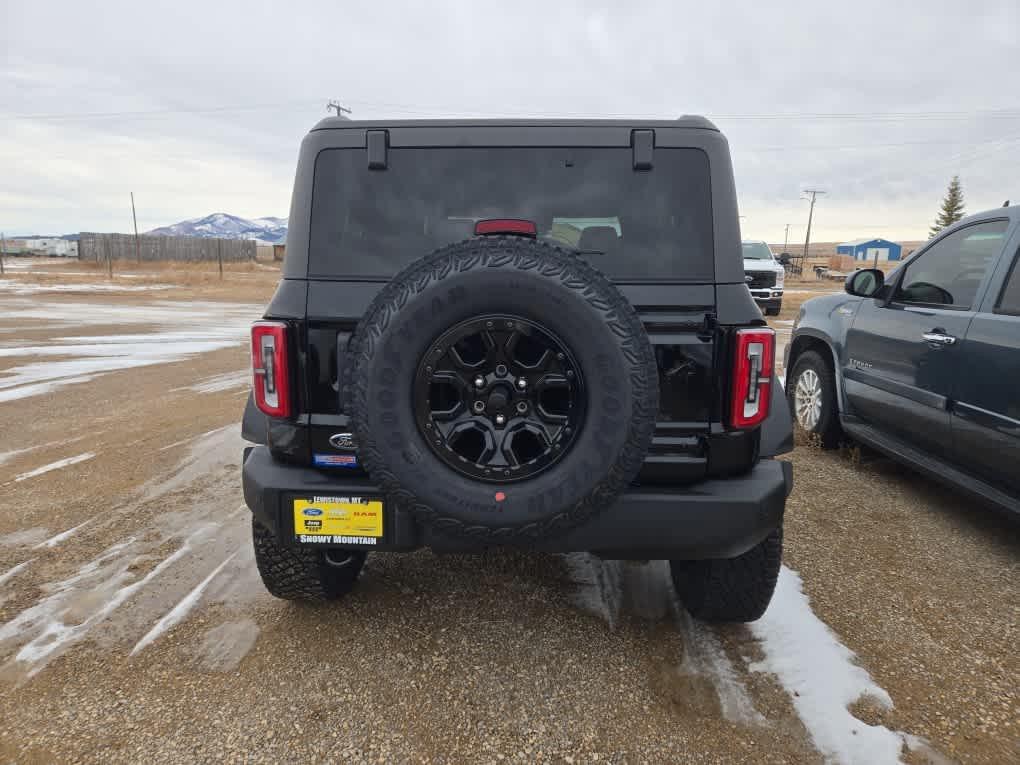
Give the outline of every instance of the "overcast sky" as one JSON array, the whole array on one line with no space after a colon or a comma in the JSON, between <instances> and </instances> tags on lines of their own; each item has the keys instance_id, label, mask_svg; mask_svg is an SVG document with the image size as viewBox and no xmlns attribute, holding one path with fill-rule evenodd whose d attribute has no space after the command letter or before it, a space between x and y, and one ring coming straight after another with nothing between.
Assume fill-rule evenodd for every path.
<instances>
[{"instance_id":1,"label":"overcast sky","mask_svg":"<svg viewBox=\"0 0 1020 765\"><path fill-rule=\"evenodd\" d=\"M1020 1L892 2L703 2L444 2L256 2L0 0L0 230L20 234L131 230L130 191L135 191L140 231L217 211L250 217L287 215L298 142L333 97L345 101L359 118L473 116L586 116L671 118L684 113L705 114L725 130L733 150L744 237L782 241L787 222L791 241L803 242L808 209L799 192L810 185L828 190L816 208L813 240L827 241L869 236L924 239L951 174L961 174L968 212L1020 201Z\"/></svg>"}]
</instances>

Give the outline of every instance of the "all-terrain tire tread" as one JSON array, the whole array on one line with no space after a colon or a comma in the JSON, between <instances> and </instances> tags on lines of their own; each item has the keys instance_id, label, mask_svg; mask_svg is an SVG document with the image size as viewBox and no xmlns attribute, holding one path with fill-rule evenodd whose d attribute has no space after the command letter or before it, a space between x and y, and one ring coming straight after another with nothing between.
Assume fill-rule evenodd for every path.
<instances>
[{"instance_id":1,"label":"all-terrain tire tread","mask_svg":"<svg viewBox=\"0 0 1020 765\"><path fill-rule=\"evenodd\" d=\"M332 566L325 562L322 550L286 546L280 545L273 533L253 517L252 528L255 561L265 587L274 596L281 599L320 602L335 600L348 593L355 584L365 559L365 553L353 553L348 565L342 567Z\"/></svg>"},{"instance_id":2,"label":"all-terrain tire tread","mask_svg":"<svg viewBox=\"0 0 1020 765\"><path fill-rule=\"evenodd\" d=\"M638 315L615 286L596 268L564 248L539 240L523 240L518 237L490 237L447 245L419 261L400 278L392 280L375 296L351 340L348 362L353 371L343 391L344 411L352 413L352 425L359 447L359 456L366 470L394 502L412 512L421 523L442 528L444 532L478 539L504 542L519 537L541 537L553 531L579 524L611 504L626 488L639 472L652 441L659 402L658 373L654 352ZM523 271L536 270L585 298L621 340L623 352L631 366L631 381L634 410L624 448L601 482L580 501L552 516L517 526L479 526L466 523L420 501L411 490L401 485L379 451L377 441L365 418L370 382L359 371L372 357L382 333L409 299L449 273L508 266Z\"/></svg>"},{"instance_id":3,"label":"all-terrain tire tread","mask_svg":"<svg viewBox=\"0 0 1020 765\"><path fill-rule=\"evenodd\" d=\"M756 620L764 614L775 590L782 559L782 527L779 527L761 542L743 555L730 559L689 561L671 561L670 566L675 588L686 609L696 618L711 622L748 622Z\"/></svg>"}]
</instances>

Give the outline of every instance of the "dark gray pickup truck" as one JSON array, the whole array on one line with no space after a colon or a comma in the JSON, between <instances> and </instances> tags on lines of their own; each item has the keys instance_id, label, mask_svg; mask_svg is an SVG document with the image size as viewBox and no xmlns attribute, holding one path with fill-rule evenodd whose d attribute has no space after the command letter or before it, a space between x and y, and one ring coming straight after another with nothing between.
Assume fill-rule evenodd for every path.
<instances>
[{"instance_id":1,"label":"dark gray pickup truck","mask_svg":"<svg viewBox=\"0 0 1020 765\"><path fill-rule=\"evenodd\" d=\"M252 515L256 564L269 591L283 598L337 599L352 587L368 551L477 552L496 545L552 552L586 551L614 559L669 559L676 588L690 613L707 620L746 621L760 617L770 600L780 567L783 513L792 482L791 463L772 458L792 448L792 422L773 372L774 338L745 286L736 200L728 144L717 128L701 117L669 121L476 121L360 122L329 118L315 127L302 144L292 200L283 280L252 335L253 395L244 418L243 435L256 444L245 455L242 487Z\"/></svg>"},{"instance_id":2,"label":"dark gray pickup truck","mask_svg":"<svg viewBox=\"0 0 1020 765\"><path fill-rule=\"evenodd\" d=\"M861 270L846 278L846 293L812 299L802 305L787 351L787 394L797 422L828 446L836 446L844 433L938 480L963 489L1020 518L1020 261L1020 205L975 214L944 230L887 277L880 270Z\"/></svg>"}]
</instances>

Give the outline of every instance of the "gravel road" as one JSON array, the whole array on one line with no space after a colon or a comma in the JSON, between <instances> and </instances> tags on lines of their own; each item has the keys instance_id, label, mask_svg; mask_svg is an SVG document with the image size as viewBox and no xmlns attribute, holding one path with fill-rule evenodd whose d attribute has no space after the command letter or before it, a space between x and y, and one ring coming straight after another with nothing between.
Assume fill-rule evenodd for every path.
<instances>
[{"instance_id":1,"label":"gravel road","mask_svg":"<svg viewBox=\"0 0 1020 765\"><path fill-rule=\"evenodd\" d=\"M238 475L246 351L242 339L175 359L114 371L0 405L0 762L804 762L1020 762L1018 626L1020 612L1018 529L970 502L871 455L799 446L793 455L797 485L788 505L786 566L773 609L754 627L711 628L684 617L661 563L623 564L588 557L495 552L483 556L371 555L356 593L340 605L315 608L276 601L264 592L255 573ZM36 305L57 317L72 303L123 307L126 317L103 325L24 329L11 307L24 296L0 296L0 347L69 345L62 336L158 334L164 319L144 314L156 301L205 299L199 286L184 294L33 295ZM0 385L16 366L73 360L72 351L56 356L0 357ZM242 318L253 289L247 284L222 315Z\"/></svg>"}]
</instances>

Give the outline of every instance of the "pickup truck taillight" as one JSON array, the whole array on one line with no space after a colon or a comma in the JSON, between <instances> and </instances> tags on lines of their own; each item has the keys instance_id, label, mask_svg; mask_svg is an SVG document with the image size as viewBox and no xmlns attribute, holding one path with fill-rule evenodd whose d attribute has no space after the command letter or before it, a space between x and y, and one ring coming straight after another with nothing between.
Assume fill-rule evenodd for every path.
<instances>
[{"instance_id":1,"label":"pickup truck taillight","mask_svg":"<svg viewBox=\"0 0 1020 765\"><path fill-rule=\"evenodd\" d=\"M287 325L281 322L265 321L253 324L251 332L252 345L253 392L257 407L265 414L274 417L286 418L291 415L287 339Z\"/></svg>"},{"instance_id":2,"label":"pickup truck taillight","mask_svg":"<svg viewBox=\"0 0 1020 765\"><path fill-rule=\"evenodd\" d=\"M775 334L771 328L738 329L736 335L731 402L730 423L732 427L743 429L755 427L768 417L774 364Z\"/></svg>"}]
</instances>

